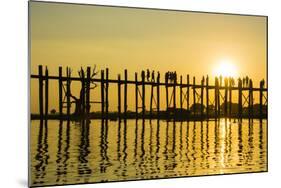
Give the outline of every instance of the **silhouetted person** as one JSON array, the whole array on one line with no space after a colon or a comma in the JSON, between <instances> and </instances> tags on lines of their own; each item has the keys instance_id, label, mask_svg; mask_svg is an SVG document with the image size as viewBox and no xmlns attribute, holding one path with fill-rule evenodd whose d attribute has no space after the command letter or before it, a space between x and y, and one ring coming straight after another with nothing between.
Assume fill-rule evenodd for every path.
<instances>
[{"instance_id":1,"label":"silhouetted person","mask_svg":"<svg viewBox=\"0 0 281 188\"><path fill-rule=\"evenodd\" d=\"M142 71L141 74L142 80L146 79L145 78L145 71Z\"/></svg>"},{"instance_id":2,"label":"silhouetted person","mask_svg":"<svg viewBox=\"0 0 281 188\"><path fill-rule=\"evenodd\" d=\"M147 70L147 81L151 80L150 79L150 72L148 68Z\"/></svg>"},{"instance_id":3,"label":"silhouetted person","mask_svg":"<svg viewBox=\"0 0 281 188\"><path fill-rule=\"evenodd\" d=\"M250 77L246 76L246 87L250 86L249 85L249 78Z\"/></svg>"},{"instance_id":4,"label":"silhouetted person","mask_svg":"<svg viewBox=\"0 0 281 188\"><path fill-rule=\"evenodd\" d=\"M53 109L49 112L52 114L56 114L56 110L54 109Z\"/></svg>"},{"instance_id":5,"label":"silhouetted person","mask_svg":"<svg viewBox=\"0 0 281 188\"><path fill-rule=\"evenodd\" d=\"M170 78L170 72L168 70L167 75L167 84L169 82Z\"/></svg>"},{"instance_id":6,"label":"silhouetted person","mask_svg":"<svg viewBox=\"0 0 281 188\"><path fill-rule=\"evenodd\" d=\"M155 74L154 76L155 73L153 69L151 76L151 81L154 82L155 82Z\"/></svg>"},{"instance_id":7,"label":"silhouetted person","mask_svg":"<svg viewBox=\"0 0 281 188\"><path fill-rule=\"evenodd\" d=\"M241 78L240 78L238 78L238 85L240 82L242 87L243 85L242 86L243 83Z\"/></svg>"},{"instance_id":8,"label":"silhouetted person","mask_svg":"<svg viewBox=\"0 0 281 188\"><path fill-rule=\"evenodd\" d=\"M171 72L169 72L169 78L170 84L172 82L173 78L173 73Z\"/></svg>"},{"instance_id":9,"label":"silhouetted person","mask_svg":"<svg viewBox=\"0 0 281 188\"><path fill-rule=\"evenodd\" d=\"M173 83L175 79L175 77L174 72L169 72L169 78L171 83Z\"/></svg>"},{"instance_id":10,"label":"silhouetted person","mask_svg":"<svg viewBox=\"0 0 281 188\"><path fill-rule=\"evenodd\" d=\"M262 79L261 84L264 85L264 79Z\"/></svg>"}]
</instances>

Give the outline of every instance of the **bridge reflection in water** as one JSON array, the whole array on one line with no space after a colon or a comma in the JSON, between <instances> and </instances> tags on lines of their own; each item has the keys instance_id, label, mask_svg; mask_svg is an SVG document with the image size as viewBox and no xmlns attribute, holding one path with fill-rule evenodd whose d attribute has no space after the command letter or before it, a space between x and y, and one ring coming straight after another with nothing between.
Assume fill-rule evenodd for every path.
<instances>
[{"instance_id":1,"label":"bridge reflection in water","mask_svg":"<svg viewBox=\"0 0 281 188\"><path fill-rule=\"evenodd\" d=\"M79 122L48 120L34 120L31 124L31 182L33 186L46 185L53 185L95 182L117 181L128 180L162 178L184 176L192 176L217 174L253 172L267 171L267 120L242 120L242 122L226 119L220 119L219 121L173 122L154 120L130 120L115 121L101 120L86 120Z\"/></svg>"}]
</instances>

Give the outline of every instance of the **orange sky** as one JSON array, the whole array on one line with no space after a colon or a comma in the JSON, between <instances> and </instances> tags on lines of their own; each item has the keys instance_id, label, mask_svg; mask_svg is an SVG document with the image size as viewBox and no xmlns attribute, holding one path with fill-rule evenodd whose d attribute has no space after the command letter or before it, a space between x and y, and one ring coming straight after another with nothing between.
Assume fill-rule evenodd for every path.
<instances>
[{"instance_id":1,"label":"orange sky","mask_svg":"<svg viewBox=\"0 0 281 188\"><path fill-rule=\"evenodd\" d=\"M99 69L110 68L110 78L117 78L117 73L123 73L124 68L128 69L129 79L133 79L134 73L148 68L162 73L162 79L166 71L177 71L178 74L195 76L199 79L203 76L209 74L212 80L219 64L223 61L229 61L235 68L238 76L248 76L252 78L256 87L259 81L266 78L266 34L266 26L267 18L265 17L201 13L144 9L123 8L52 3L30 2L31 74L37 74L37 65L43 65L48 66L51 75L57 75L58 66L69 66L73 68L74 73L82 66L92 66L96 64ZM37 82L31 81L31 112L38 110L37 97ZM50 93L50 106L57 109L57 92ZM111 92L111 106L114 111L116 104L116 93ZM57 86L55 82L52 87L54 92ZM164 97L163 102L161 108L164 107Z\"/></svg>"}]
</instances>

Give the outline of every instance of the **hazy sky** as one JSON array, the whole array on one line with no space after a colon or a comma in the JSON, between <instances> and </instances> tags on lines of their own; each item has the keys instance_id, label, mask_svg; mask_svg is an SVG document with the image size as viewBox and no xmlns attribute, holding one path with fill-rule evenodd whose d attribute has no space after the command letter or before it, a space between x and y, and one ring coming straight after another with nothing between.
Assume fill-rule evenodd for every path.
<instances>
[{"instance_id":1,"label":"hazy sky","mask_svg":"<svg viewBox=\"0 0 281 188\"><path fill-rule=\"evenodd\" d=\"M41 64L48 66L51 75L57 75L59 65L72 67L74 72L81 66L97 65L98 69L109 68L110 72L110 78L117 78L117 73L123 73L124 69L128 68L129 78L133 78L134 73L148 68L162 73L162 79L166 71L175 71L183 75L189 74L198 78L208 74L212 77L221 60L231 62L237 69L237 76L243 76L247 75L253 79L255 86L261 79L266 78L266 17L245 16L172 11L94 6L90 6L50 3L30 2L31 60L31 74L37 74L37 66ZM37 97L36 84L32 84L32 96ZM37 102L32 102L32 110L36 109Z\"/></svg>"}]
</instances>

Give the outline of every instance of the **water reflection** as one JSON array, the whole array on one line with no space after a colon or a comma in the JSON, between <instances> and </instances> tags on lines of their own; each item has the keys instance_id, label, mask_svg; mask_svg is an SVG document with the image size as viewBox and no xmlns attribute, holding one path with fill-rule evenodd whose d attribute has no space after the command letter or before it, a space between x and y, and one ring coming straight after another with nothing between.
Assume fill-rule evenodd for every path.
<instances>
[{"instance_id":1,"label":"water reflection","mask_svg":"<svg viewBox=\"0 0 281 188\"><path fill-rule=\"evenodd\" d=\"M84 120L80 122L80 131L81 135L80 138L80 142L78 152L79 152L78 159L78 171L79 177L83 177L85 182L88 182L90 176L92 172L91 168L89 167L88 156L90 153L89 146L90 148L89 134L90 130L90 121L88 120Z\"/></svg>"},{"instance_id":2,"label":"water reflection","mask_svg":"<svg viewBox=\"0 0 281 188\"><path fill-rule=\"evenodd\" d=\"M101 158L100 165L100 173L106 173L107 169L107 168L110 164L109 159L107 152L108 148L108 121L106 120L102 120L101 122L100 139L100 154Z\"/></svg>"},{"instance_id":3,"label":"water reflection","mask_svg":"<svg viewBox=\"0 0 281 188\"><path fill-rule=\"evenodd\" d=\"M37 146L35 158L36 163L35 161L33 168L32 168L35 174L34 175L34 184L43 184L44 182L45 177L47 173L46 169L48 165L49 158L48 145L48 127L46 123L44 124L43 125L43 120L40 120L39 131L37 140Z\"/></svg>"},{"instance_id":4,"label":"water reflection","mask_svg":"<svg viewBox=\"0 0 281 188\"><path fill-rule=\"evenodd\" d=\"M69 154L70 140L70 122L68 121L65 126L65 124L63 124L63 121L60 121L59 124L58 136L57 153L56 158L57 156L56 163L56 171L57 177L56 182L66 182L66 177L68 170L68 161L70 153ZM66 129L65 132L64 134L64 129Z\"/></svg>"},{"instance_id":5,"label":"water reflection","mask_svg":"<svg viewBox=\"0 0 281 188\"><path fill-rule=\"evenodd\" d=\"M266 121L249 121L245 120L236 122L230 119L222 119L217 121L191 122L169 122L157 120L148 121L144 120L124 120L120 121L98 120L86 120L78 122L62 121L32 121L31 138L32 185L46 185L55 184L114 181L119 180L160 178L167 177L230 173L267 171L267 154Z\"/></svg>"}]
</instances>

